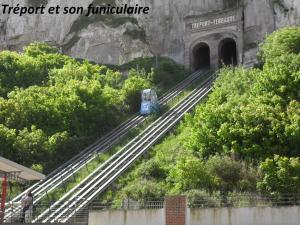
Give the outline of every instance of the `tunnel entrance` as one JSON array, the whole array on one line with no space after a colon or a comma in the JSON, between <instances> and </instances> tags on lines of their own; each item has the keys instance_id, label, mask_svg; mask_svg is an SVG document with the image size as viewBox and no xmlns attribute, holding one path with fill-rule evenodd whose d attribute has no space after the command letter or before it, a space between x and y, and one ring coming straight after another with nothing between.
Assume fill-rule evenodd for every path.
<instances>
[{"instance_id":1,"label":"tunnel entrance","mask_svg":"<svg viewBox=\"0 0 300 225\"><path fill-rule=\"evenodd\" d=\"M231 38L226 38L221 41L219 47L219 59L220 67L224 66L236 66L237 64L237 48L235 40L234 40Z\"/></svg>"},{"instance_id":2,"label":"tunnel entrance","mask_svg":"<svg viewBox=\"0 0 300 225\"><path fill-rule=\"evenodd\" d=\"M195 71L199 70L200 69L209 68L210 66L210 50L209 46L205 43L199 43L193 48L192 55L192 70Z\"/></svg>"}]
</instances>

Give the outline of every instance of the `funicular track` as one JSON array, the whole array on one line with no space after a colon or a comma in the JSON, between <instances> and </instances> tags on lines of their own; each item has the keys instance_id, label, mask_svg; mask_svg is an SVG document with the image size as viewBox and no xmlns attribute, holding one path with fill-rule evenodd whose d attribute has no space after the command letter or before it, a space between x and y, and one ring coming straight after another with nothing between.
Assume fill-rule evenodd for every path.
<instances>
[{"instance_id":1,"label":"funicular track","mask_svg":"<svg viewBox=\"0 0 300 225\"><path fill-rule=\"evenodd\" d=\"M50 192L56 188L61 186L77 172L86 165L90 162L97 157L97 153L106 152L119 142L121 138L128 134L130 130L136 127L140 124L145 121L145 117L135 114L135 115L111 131L91 145L62 165L54 171L48 175L45 179L37 183L26 190L20 194L10 201L10 203L17 202L21 201L22 196L29 191L31 191L35 197L34 200L34 204L38 204L41 200L44 197ZM175 86L159 99L159 105L165 105L181 93L195 82L201 77L206 75L210 72L201 70L192 74L184 80ZM14 214L19 214L21 208L17 207L12 211L7 211L5 217L5 221L14 216Z\"/></svg>"},{"instance_id":2,"label":"funicular track","mask_svg":"<svg viewBox=\"0 0 300 225\"><path fill-rule=\"evenodd\" d=\"M204 81L201 86L196 89L184 99L170 110L164 114L155 121L139 135L137 136L125 146L106 161L80 183L72 189L50 207L37 217L34 222L50 223L67 222L77 213L84 209L88 204L108 187L115 180L132 164L172 128L183 117L185 113L189 111L211 91L213 82L215 79L215 75L212 75Z\"/></svg>"}]
</instances>

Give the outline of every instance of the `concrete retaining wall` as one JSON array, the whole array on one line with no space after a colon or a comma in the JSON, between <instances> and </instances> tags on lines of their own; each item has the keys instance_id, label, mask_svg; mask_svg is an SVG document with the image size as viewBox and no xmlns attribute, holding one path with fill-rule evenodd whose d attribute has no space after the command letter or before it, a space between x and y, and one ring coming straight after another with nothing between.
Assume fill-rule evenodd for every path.
<instances>
[{"instance_id":1,"label":"concrete retaining wall","mask_svg":"<svg viewBox=\"0 0 300 225\"><path fill-rule=\"evenodd\" d=\"M186 219L185 224L188 225L300 225L300 207L279 207L277 208L261 207L255 208L221 208L199 209L186 209ZM165 214L165 209L156 209L154 210L120 210L98 211L91 211L89 217L89 225L166 225Z\"/></svg>"},{"instance_id":2,"label":"concrete retaining wall","mask_svg":"<svg viewBox=\"0 0 300 225\"><path fill-rule=\"evenodd\" d=\"M37 225L66 225L66 223L28 223L26 224ZM86 223L67 223L67 225L89 225ZM12 225L24 225L24 223L5 223L3 224Z\"/></svg>"},{"instance_id":3,"label":"concrete retaining wall","mask_svg":"<svg viewBox=\"0 0 300 225\"><path fill-rule=\"evenodd\" d=\"M150 209L146 210L120 210L98 211L91 211L89 215L89 225L164 225L165 223L164 213L164 209Z\"/></svg>"},{"instance_id":4,"label":"concrete retaining wall","mask_svg":"<svg viewBox=\"0 0 300 225\"><path fill-rule=\"evenodd\" d=\"M275 208L261 207L259 208L226 208L204 209L187 209L187 219L186 224L189 225L300 225L300 207L283 207Z\"/></svg>"}]
</instances>

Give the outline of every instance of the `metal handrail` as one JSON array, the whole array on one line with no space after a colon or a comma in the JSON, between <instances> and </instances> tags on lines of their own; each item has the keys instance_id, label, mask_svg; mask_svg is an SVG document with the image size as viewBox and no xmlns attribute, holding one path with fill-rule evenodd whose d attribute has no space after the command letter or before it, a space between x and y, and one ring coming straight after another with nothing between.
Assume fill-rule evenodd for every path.
<instances>
[{"instance_id":1,"label":"metal handrail","mask_svg":"<svg viewBox=\"0 0 300 225\"><path fill-rule=\"evenodd\" d=\"M120 209L124 210L151 209L162 209L164 206L164 199L159 200L145 201L140 202L138 201L124 201L125 203L117 206L112 202L104 204L99 202L93 202L88 206L80 209L75 215L68 219L68 222L78 224L82 223L87 224L88 222L88 216L90 211L99 210L113 210ZM30 211L25 213L30 215L26 215L25 223L29 223L35 221L35 223L41 223L42 221L36 219L40 212L43 211L51 206L51 204L39 204L34 206L34 209L30 209ZM19 223L23 214L20 212L17 214L10 214L14 216L7 218L6 223ZM69 207L68 210L70 212L77 210L76 206L72 207ZM12 211L16 211L17 209L12 206L7 210Z\"/></svg>"},{"instance_id":2,"label":"metal handrail","mask_svg":"<svg viewBox=\"0 0 300 225\"><path fill-rule=\"evenodd\" d=\"M188 208L208 208L212 207L216 208L221 207L268 207L283 206L287 206L300 205L300 193L294 194L288 193L290 194L279 194L274 196L272 195L248 194L242 194L219 196L221 195L215 196L204 196L200 198L198 197L191 199L189 199L188 204Z\"/></svg>"}]
</instances>

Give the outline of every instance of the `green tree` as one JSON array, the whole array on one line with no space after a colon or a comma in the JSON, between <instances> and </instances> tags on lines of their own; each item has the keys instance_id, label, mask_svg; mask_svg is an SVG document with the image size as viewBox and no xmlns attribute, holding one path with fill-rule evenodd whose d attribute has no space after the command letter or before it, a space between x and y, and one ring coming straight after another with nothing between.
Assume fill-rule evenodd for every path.
<instances>
[{"instance_id":1,"label":"green tree","mask_svg":"<svg viewBox=\"0 0 300 225\"><path fill-rule=\"evenodd\" d=\"M157 84L159 84L165 87L169 87L173 85L181 80L185 77L185 72L184 68L174 64L174 62L167 60L163 60L159 65L159 67L154 69L153 74L153 82Z\"/></svg>"},{"instance_id":2,"label":"green tree","mask_svg":"<svg viewBox=\"0 0 300 225\"><path fill-rule=\"evenodd\" d=\"M41 162L46 155L47 151L47 137L43 131L39 129L38 129L34 126L33 126L29 129L25 128L19 132L18 136L17 136L14 144L14 148L15 148L18 154L16 156L14 160L18 162L24 162L27 166Z\"/></svg>"},{"instance_id":3,"label":"green tree","mask_svg":"<svg viewBox=\"0 0 300 225\"><path fill-rule=\"evenodd\" d=\"M51 71L49 75L49 80L51 85L60 84L65 84L65 83L73 80L82 81L89 81L94 80L96 81L100 79L101 74L99 74L100 67L96 65L92 65L87 62L84 62L84 64L74 63L69 63L65 64L62 68L56 68L52 70Z\"/></svg>"},{"instance_id":4,"label":"green tree","mask_svg":"<svg viewBox=\"0 0 300 225\"><path fill-rule=\"evenodd\" d=\"M244 162L235 160L227 156L216 155L209 158L206 164L207 169L212 176L216 177L216 189L226 193L230 192L239 191L237 192L244 191L255 191L256 189L257 173L255 169L250 165L246 165Z\"/></svg>"},{"instance_id":5,"label":"green tree","mask_svg":"<svg viewBox=\"0 0 300 225\"><path fill-rule=\"evenodd\" d=\"M131 199L143 202L144 201L150 200L161 199L165 194L165 192L164 183L160 182L160 183L150 180L140 179L135 182L133 182L127 186L122 191L122 195L123 199Z\"/></svg>"},{"instance_id":6,"label":"green tree","mask_svg":"<svg viewBox=\"0 0 300 225\"><path fill-rule=\"evenodd\" d=\"M152 179L163 180L165 179L167 174L165 172L161 167L159 162L157 160L153 159L149 159L149 160L140 165L135 171L134 173L134 177L142 178L148 180Z\"/></svg>"},{"instance_id":7,"label":"green tree","mask_svg":"<svg viewBox=\"0 0 300 225\"><path fill-rule=\"evenodd\" d=\"M7 128L7 127L2 124L0 124L0 155L4 157L12 159L15 155L16 153L13 147L16 137L16 130Z\"/></svg>"},{"instance_id":8,"label":"green tree","mask_svg":"<svg viewBox=\"0 0 300 225\"><path fill-rule=\"evenodd\" d=\"M265 93L270 93L278 95L282 97L287 103L292 100L296 100L300 101L300 95L299 91L300 81L300 54L284 54L273 59L272 58L272 63L268 62L264 65L263 70L260 76L258 76L257 82L253 86L253 91L255 95L261 95Z\"/></svg>"},{"instance_id":9,"label":"green tree","mask_svg":"<svg viewBox=\"0 0 300 225\"><path fill-rule=\"evenodd\" d=\"M288 122L285 127L285 134L287 138L288 144L290 147L290 155L299 155L300 137L300 102L296 101L291 101L287 109L287 114Z\"/></svg>"},{"instance_id":10,"label":"green tree","mask_svg":"<svg viewBox=\"0 0 300 225\"><path fill-rule=\"evenodd\" d=\"M106 84L111 87L117 89L121 87L122 87L123 83L123 79L121 73L119 72L115 72L111 70L108 70L106 73L105 78Z\"/></svg>"},{"instance_id":11,"label":"green tree","mask_svg":"<svg viewBox=\"0 0 300 225\"><path fill-rule=\"evenodd\" d=\"M209 189L211 190L214 185L215 181L213 176L209 172L206 167L205 162L198 158L194 156L186 156L188 157L183 157L177 161L176 165L170 171L169 179L174 185L175 192L179 192L186 191L192 189Z\"/></svg>"},{"instance_id":12,"label":"green tree","mask_svg":"<svg viewBox=\"0 0 300 225\"><path fill-rule=\"evenodd\" d=\"M130 108L130 112L137 112L139 109L141 101L141 91L143 90L151 87L151 85L149 81L141 77L135 75L131 75L127 80L125 80L124 86L122 90L125 101L129 106Z\"/></svg>"},{"instance_id":13,"label":"green tree","mask_svg":"<svg viewBox=\"0 0 300 225\"><path fill-rule=\"evenodd\" d=\"M40 55L47 54L54 54L58 53L58 51L57 47L48 45L49 44L38 42L34 42L28 45L29 46L24 47L24 54L28 55L29 56L36 57Z\"/></svg>"},{"instance_id":14,"label":"green tree","mask_svg":"<svg viewBox=\"0 0 300 225\"><path fill-rule=\"evenodd\" d=\"M77 65L76 61L67 56L59 54L39 54L34 57L29 54L21 54L13 52L8 51L0 52L0 95L4 97L11 91L17 87L22 88L26 88L33 85L47 85L49 78L49 74L52 69L59 69L68 64Z\"/></svg>"},{"instance_id":15,"label":"green tree","mask_svg":"<svg viewBox=\"0 0 300 225\"><path fill-rule=\"evenodd\" d=\"M291 193L290 194L300 193L300 159L292 157L290 158L282 156L276 155L271 159L269 158L260 164L260 167L262 175L262 179L258 182L257 186L258 190L263 193L270 194L276 193L285 194Z\"/></svg>"},{"instance_id":16,"label":"green tree","mask_svg":"<svg viewBox=\"0 0 300 225\"><path fill-rule=\"evenodd\" d=\"M299 54L300 50L300 28L298 27L287 27L276 31L271 34L266 38L265 42L261 44L260 50L260 54L263 60L263 61L268 62L266 61L271 61L275 58L284 54L294 53L295 54Z\"/></svg>"},{"instance_id":17,"label":"green tree","mask_svg":"<svg viewBox=\"0 0 300 225\"><path fill-rule=\"evenodd\" d=\"M0 53L0 78L2 89L1 95L5 97L8 92L12 90L15 86L22 87L27 87L33 84L41 84L43 77L40 72L41 68L39 64L32 58L27 56L22 56L17 53L6 51Z\"/></svg>"}]
</instances>

